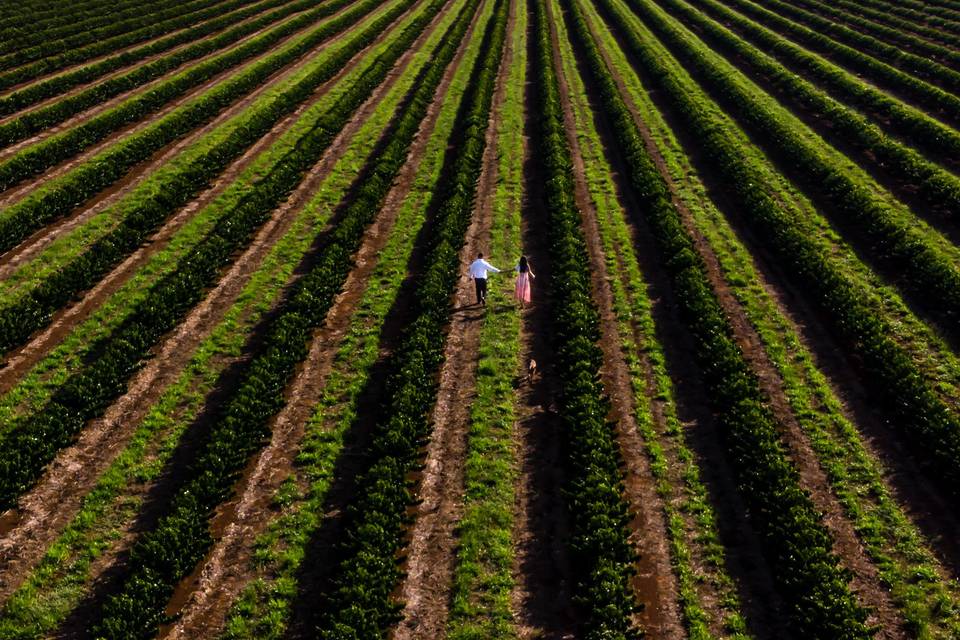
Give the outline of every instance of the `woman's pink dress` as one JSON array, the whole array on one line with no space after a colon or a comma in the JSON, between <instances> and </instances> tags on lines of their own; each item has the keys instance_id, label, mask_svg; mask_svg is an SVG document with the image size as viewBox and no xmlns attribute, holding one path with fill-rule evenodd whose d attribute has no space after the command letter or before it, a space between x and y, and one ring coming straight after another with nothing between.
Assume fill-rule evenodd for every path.
<instances>
[{"instance_id":1,"label":"woman's pink dress","mask_svg":"<svg viewBox=\"0 0 960 640\"><path fill-rule=\"evenodd\" d=\"M529 272L520 272L516 280L515 289L515 296L516 300L525 303L531 303L531 291L530 276Z\"/></svg>"}]
</instances>

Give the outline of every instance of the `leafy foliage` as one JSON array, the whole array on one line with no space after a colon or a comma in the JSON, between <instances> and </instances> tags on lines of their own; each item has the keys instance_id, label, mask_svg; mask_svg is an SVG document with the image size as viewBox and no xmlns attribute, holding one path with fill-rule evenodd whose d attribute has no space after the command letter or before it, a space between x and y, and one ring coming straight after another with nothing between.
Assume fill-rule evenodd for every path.
<instances>
[{"instance_id":1,"label":"leafy foliage","mask_svg":"<svg viewBox=\"0 0 960 640\"><path fill-rule=\"evenodd\" d=\"M327 63L282 94L257 106L232 133L192 163L171 174L156 193L133 206L119 225L70 262L38 283L21 298L0 310L0 350L5 351L23 343L33 332L47 324L55 312L79 293L97 283L101 277L133 251L178 208L184 205L205 188L233 161L284 117L310 96L315 88L333 76L362 46L358 43L339 52ZM327 36L347 27L378 5L378 0L364 0L355 9L320 29ZM242 88L248 88L260 74L255 74L230 96L240 97ZM323 7L318 11L331 11L350 0L338 0ZM0 230L13 226L18 218L0 221ZM32 209L28 207L19 215L25 215Z\"/></svg>"},{"instance_id":2,"label":"leafy foliage","mask_svg":"<svg viewBox=\"0 0 960 640\"><path fill-rule=\"evenodd\" d=\"M818 85L844 101L872 115L881 122L883 127L921 147L927 153L943 164L956 163L960 155L960 133L919 110L902 102L858 79L842 69L728 8L716 0L690 0L702 10L762 49L799 72L815 80Z\"/></svg>"},{"instance_id":3,"label":"leafy foliage","mask_svg":"<svg viewBox=\"0 0 960 640\"><path fill-rule=\"evenodd\" d=\"M198 41L171 54L88 88L0 125L0 145L9 145L61 122L73 115L148 82L190 61L226 47L296 12L307 10L318 4L320 0L267 0L188 30L192 37L188 42ZM90 82L111 70L124 66L119 64L120 56L42 81L0 98L0 115L10 114L57 95L83 82ZM155 55L179 43L179 34L159 47L149 46L147 55ZM210 38L202 39L208 34L262 12L267 13ZM266 11L279 6L276 11ZM127 65L135 60L127 60Z\"/></svg>"},{"instance_id":4,"label":"leafy foliage","mask_svg":"<svg viewBox=\"0 0 960 640\"><path fill-rule=\"evenodd\" d=\"M479 0L473 0L450 27L441 45L418 79L417 86L387 134L388 143L354 189L354 199L348 204L311 270L296 285L268 326L265 344L242 375L241 382L211 430L211 437L192 466L179 494L156 527L139 540L131 552L131 564L137 568L125 579L122 589L110 598L96 632L97 637L114 638L149 637L162 617L162 608L177 581L200 560L211 542L205 523L213 509L226 497L249 455L260 445L268 432L268 420L283 406L283 390L298 363L305 359L312 330L321 324L350 271L353 257L405 160L407 153L435 92L469 24ZM443 4L444 0L435 0L421 16L401 33L360 84L372 90ZM299 178L317 158L307 155L297 161Z\"/></svg>"},{"instance_id":5,"label":"leafy foliage","mask_svg":"<svg viewBox=\"0 0 960 640\"><path fill-rule=\"evenodd\" d=\"M940 398L930 382L925 379L909 355L894 339L895 332L886 320L875 312L870 296L814 238L809 237L804 226L781 207L749 157L724 132L726 121L707 108L705 95L690 90L690 85L670 73L663 63L630 26L625 13L609 0L602 0L637 60L650 74L674 113L696 138L707 159L723 178L747 222L779 260L779 265L819 308L841 342L860 359L865 379L880 405L887 409L889 423L907 435L909 441L931 461L931 470L945 490L954 491L960 484L960 473L954 461L960 456L960 420Z\"/></svg>"},{"instance_id":6,"label":"leafy foliage","mask_svg":"<svg viewBox=\"0 0 960 640\"><path fill-rule=\"evenodd\" d=\"M831 550L831 538L809 498L799 484L799 476L782 445L777 424L758 385L758 381L735 340L732 329L709 282L704 265L670 197L668 187L646 149L641 134L597 48L579 5L573 0L566 0L574 31L586 56L588 66L600 93L603 108L615 131L617 146L625 159L629 180L660 249L660 260L669 274L687 330L692 334L716 414L721 424L741 490L756 525L765 542L765 552L773 566L775 578L800 635L851 640L871 637L864 623L866 616L847 586L850 577Z\"/></svg>"},{"instance_id":7,"label":"leafy foliage","mask_svg":"<svg viewBox=\"0 0 960 640\"><path fill-rule=\"evenodd\" d=\"M396 620L398 607L390 598L401 574L395 557L401 548L407 519L406 510L412 501L406 476L419 464L421 446L430 432L429 413L436 399L437 373L442 361L443 335L451 315L452 295L460 276L459 252L472 216L476 187L481 170L492 97L506 36L508 1L497 0L492 18L484 34L471 82L461 104L451 138L458 143L427 209L435 211L424 270L417 279L413 296L415 315L404 331L398 348L388 363L387 383L374 434L362 456L370 463L358 478L356 497L346 509L343 538L335 555L339 559L323 602L317 633L318 638L383 638L388 627Z\"/></svg>"},{"instance_id":8,"label":"leafy foliage","mask_svg":"<svg viewBox=\"0 0 960 640\"><path fill-rule=\"evenodd\" d=\"M135 164L148 158L159 149L201 125L210 121L225 108L260 84L273 73L308 53L313 47L357 20L371 8L368 3L361 3L358 8L316 29L297 44L265 59L192 102L133 135L72 173L54 189L39 199L29 199L21 206L12 207L14 214L4 217L0 226L0 250L8 249L38 224L28 225L29 220L45 221L64 214L120 177ZM195 67L61 134L47 139L16 154L0 164L0 192L24 180L41 174L47 169L104 139L111 133L143 118L211 78L257 55L267 52L284 38L343 7L349 0L333 0L233 50ZM69 189L73 200L64 203L61 193ZM37 217L37 209L44 213Z\"/></svg>"},{"instance_id":9,"label":"leafy foliage","mask_svg":"<svg viewBox=\"0 0 960 640\"><path fill-rule=\"evenodd\" d=\"M582 632L587 640L637 638L640 634L632 625L631 616L638 607L629 581L635 573L636 552L627 539L628 511L623 495L620 451L607 415L611 409L598 374L604 357L596 343L599 338L599 316L593 301L586 245L580 229L580 214L574 200L571 153L566 135L548 17L543 1L535 0L533 13L534 51L532 60L535 71L539 138L546 181L545 190L549 221L549 239L551 270L550 295L555 304L554 357L559 380L558 407L567 439L567 464L570 475L566 493L573 522L571 545L578 577L575 598L586 614Z\"/></svg>"},{"instance_id":10,"label":"leafy foliage","mask_svg":"<svg viewBox=\"0 0 960 640\"><path fill-rule=\"evenodd\" d=\"M249 193L229 212L224 215L198 245L182 259L175 270L157 283L124 323L102 341L92 346L88 363L64 382L44 407L9 430L0 441L0 451L9 452L0 463L0 504L11 506L19 495L31 485L44 467L60 448L67 445L88 419L100 414L113 399L123 392L127 381L157 340L176 325L193 305L202 299L206 288L214 281L219 271L268 218L272 210L289 195L359 106L380 82L404 45L412 40L415 35L406 29L396 45L380 57L338 100L293 149L278 161L269 174L254 184ZM347 59L371 42L416 0L403 0L392 7L351 40L341 52L316 69L296 90L305 96L325 77L331 77ZM167 195L161 195L155 206L166 202ZM424 17L420 16L413 26L422 26Z\"/></svg>"},{"instance_id":11,"label":"leafy foliage","mask_svg":"<svg viewBox=\"0 0 960 640\"><path fill-rule=\"evenodd\" d=\"M732 58L755 69L763 78L765 89L774 88L782 96L807 112L831 124L831 134L839 142L847 143L876 165L910 184L929 206L942 208L949 217L960 216L960 178L930 161L909 147L886 136L880 128L858 113L833 100L818 88L784 69L781 65L717 23L706 19L700 12L677 0L662 0L682 16L687 25L693 25L709 42ZM787 139L782 143L789 146L793 140Z\"/></svg>"},{"instance_id":12,"label":"leafy foliage","mask_svg":"<svg viewBox=\"0 0 960 640\"><path fill-rule=\"evenodd\" d=\"M120 35L95 40L83 46L70 45L70 38L46 42L0 57L0 70L8 70L0 74L0 88L6 88L62 69L68 66L81 63L98 56L112 53L117 50L194 24L199 21L216 16L230 10L249 4L251 0L197 0L185 4L170 2L171 8L167 13L168 19L158 21L158 15L142 16L137 20L142 27Z\"/></svg>"},{"instance_id":13,"label":"leafy foliage","mask_svg":"<svg viewBox=\"0 0 960 640\"><path fill-rule=\"evenodd\" d=\"M748 0L723 0L725 4L733 6L762 24L817 52L827 56L880 85L884 85L922 106L930 113L955 120L960 111L960 98L898 69L855 48L836 41L803 25L792 22L775 12Z\"/></svg>"}]
</instances>

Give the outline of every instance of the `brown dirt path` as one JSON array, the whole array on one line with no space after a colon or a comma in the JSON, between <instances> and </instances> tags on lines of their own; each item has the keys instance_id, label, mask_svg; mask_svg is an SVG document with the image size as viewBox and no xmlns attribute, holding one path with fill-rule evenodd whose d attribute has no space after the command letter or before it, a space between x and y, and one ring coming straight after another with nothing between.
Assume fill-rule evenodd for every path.
<instances>
[{"instance_id":1,"label":"brown dirt path","mask_svg":"<svg viewBox=\"0 0 960 640\"><path fill-rule=\"evenodd\" d=\"M436 404L432 416L433 428L417 493L418 503L406 553L406 577L400 589L400 599L404 604L402 619L391 635L396 640L442 637L446 626L457 542L456 525L462 517L465 463L470 422L470 406L474 398L481 328L485 314L499 312L495 308L485 309L475 305L473 281L462 277L455 295L455 309L447 336ZM497 158L498 129L512 53L509 34L500 66L486 136L482 170L477 191L477 205L460 254L463 273L478 252L489 252L493 205L498 177ZM513 0L508 17L507 34L512 33L518 3Z\"/></svg>"},{"instance_id":2,"label":"brown dirt path","mask_svg":"<svg viewBox=\"0 0 960 640\"><path fill-rule=\"evenodd\" d=\"M708 278L733 329L736 340L759 379L760 385L779 424L789 454L800 472L802 486L808 491L834 541L834 551L855 576L850 587L861 602L873 610L869 624L878 624L881 628L876 637L893 640L907 637L904 622L879 579L876 567L868 557L842 507L831 489L825 473L790 407L781 378L765 350L762 342L723 276L718 260L707 240L698 231L689 210L679 196L668 168L645 124L640 117L622 81L607 57L607 64L614 72L615 81L643 136L645 145L671 191L671 196L686 229L693 239L695 247L706 265Z\"/></svg>"},{"instance_id":3,"label":"brown dirt path","mask_svg":"<svg viewBox=\"0 0 960 640\"><path fill-rule=\"evenodd\" d=\"M125 66L90 81L82 83L68 90L37 102L0 118L0 125L4 124L30 113L73 96L94 86L102 84L131 71L132 66ZM162 58L174 55L200 41L215 38L229 30L245 25L260 18L266 11L265 10L204 36L200 39L183 43L165 51L147 57L135 63L138 66L144 66ZM270 29L289 20L298 17L310 9L306 9L295 13L244 37L225 48L210 53L185 63L187 66L196 64L242 44ZM130 90L105 103L82 112L89 115L93 109L98 108L104 104L114 104L125 97L149 87L177 72L173 70L145 84ZM8 96L16 91L8 90L0 93L0 98ZM44 80L29 81L25 86L38 84ZM221 18L216 16L195 26ZM287 5L283 5L267 10L274 11ZM147 47L153 40L143 43ZM176 69L183 70L183 64ZM54 75L62 75L68 72L62 72ZM162 35L158 40L167 37Z\"/></svg>"},{"instance_id":4,"label":"brown dirt path","mask_svg":"<svg viewBox=\"0 0 960 640\"><path fill-rule=\"evenodd\" d=\"M463 57L466 47L461 47L447 71L409 152L407 161L388 195L377 221L368 231L357 257L356 265L323 326L315 336L309 355L286 394L289 401L274 420L271 442L251 463L238 489L238 496L220 508L213 530L221 532L220 539L197 572L183 581L174 600L179 604L180 620L161 637L170 639L208 637L221 627L231 606L240 592L257 574L250 558L256 538L276 515L269 505L281 483L293 473L293 464L306 422L323 390L324 381L332 366L341 338L350 328L353 313L377 264L377 256L389 238L398 213L412 184L456 69ZM414 53L429 36L426 32L391 72L392 80L406 71ZM475 24L476 16L464 41L468 41ZM439 15L427 30L432 31L440 20ZM369 102L372 110L379 101L379 96ZM172 607L167 613L176 614L178 607Z\"/></svg>"},{"instance_id":5,"label":"brown dirt path","mask_svg":"<svg viewBox=\"0 0 960 640\"><path fill-rule=\"evenodd\" d=\"M218 323L275 242L285 233L296 212L304 203L346 150L350 140L366 120L384 89L382 84L335 140L308 177L258 232L253 241L224 275L218 284L158 348L154 357L134 376L125 394L110 407L102 418L92 421L84 430L73 445L62 451L48 468L36 487L22 497L12 518L6 513L4 523L8 529L0 543L0 601L5 600L19 584L56 536L77 512L83 498L103 471L123 448L139 423L169 384L175 380L197 346ZM391 30L385 30L383 37L389 36Z\"/></svg>"},{"instance_id":6,"label":"brown dirt path","mask_svg":"<svg viewBox=\"0 0 960 640\"><path fill-rule=\"evenodd\" d=\"M569 516L561 493L564 482L561 446L563 433L555 405L556 381L550 338L553 313L547 285L552 275L545 230L548 223L541 165L535 156L536 117L539 100L533 84L535 56L528 52L527 87L524 133L524 198L521 217L522 248L536 272L539 295L523 315L521 330L521 362L537 361L539 374L532 382L518 389L514 433L518 473L513 536L515 553L514 588L510 598L520 640L542 638L554 640L575 638L578 616L572 604L572 592L575 582L566 541L570 538ZM520 6L532 13L528 0ZM532 46L528 25L528 48Z\"/></svg>"},{"instance_id":7,"label":"brown dirt path","mask_svg":"<svg viewBox=\"0 0 960 640\"><path fill-rule=\"evenodd\" d=\"M106 276L78 302L59 311L48 326L25 345L8 353L5 367L0 370L0 393L5 393L24 375L59 343L67 333L77 326L99 307L108 296L114 293L156 253L164 248L177 231L197 213L223 193L252 162L291 127L304 112L319 100L348 73L361 63L366 53L380 42L382 37L359 53L339 72L315 91L314 95L274 126L269 133L260 139L218 177L214 184L167 220L148 240L142 248L138 249ZM4 270L0 265L0 278ZM22 252L17 257L26 257Z\"/></svg>"},{"instance_id":8,"label":"brown dirt path","mask_svg":"<svg viewBox=\"0 0 960 640\"><path fill-rule=\"evenodd\" d=\"M46 183L63 176L126 137L140 132L177 109L275 53L277 47L281 47L319 25L334 19L353 7L349 4L332 15L324 18L278 42L274 48L254 57L241 65L224 71L165 106L145 119L139 120L115 131L102 140L73 157L47 169L44 174L10 188L0 194L0 209L9 207L19 202ZM239 104L249 105L252 99L291 76L308 64L321 52L332 43L342 39L345 34L355 32L357 27L356 23L343 32L334 35L291 64L275 72L264 80L255 90L234 103L209 123L190 132L172 143L174 149L181 149L217 124L224 121L226 114L239 112ZM169 157L170 144L146 160L130 168L121 179L87 202L81 211L88 211L113 195L126 192L152 171L156 165L155 159ZM75 211L68 216L55 221L51 226L56 228L61 220L70 220L77 216ZM38 134L20 145L30 145L45 134Z\"/></svg>"},{"instance_id":9,"label":"brown dirt path","mask_svg":"<svg viewBox=\"0 0 960 640\"><path fill-rule=\"evenodd\" d=\"M595 301L600 315L601 341L605 364L601 374L613 407L612 416L617 426L617 437L625 464L625 495L633 515L631 539L639 554L638 574L634 582L637 600L645 606L636 618L642 628L659 638L682 638L685 634L680 620L677 580L671 566L669 545L663 508L635 420L635 403L629 368L623 358L611 288L609 282L613 275L608 273L597 218L597 212L588 190L584 163L576 133L577 129L566 79L561 72L559 80L565 127L573 159L573 171L576 203L582 214L583 231L589 254ZM555 65L562 70L557 31L552 31ZM552 14L552 4L548 3L548 10L554 23L563 18Z\"/></svg>"}]
</instances>

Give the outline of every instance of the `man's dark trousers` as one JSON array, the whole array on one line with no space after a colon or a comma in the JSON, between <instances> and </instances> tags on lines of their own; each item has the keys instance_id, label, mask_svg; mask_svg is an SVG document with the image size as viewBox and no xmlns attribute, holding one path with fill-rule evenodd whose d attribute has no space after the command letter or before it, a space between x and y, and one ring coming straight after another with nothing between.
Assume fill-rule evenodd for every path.
<instances>
[{"instance_id":1,"label":"man's dark trousers","mask_svg":"<svg viewBox=\"0 0 960 640\"><path fill-rule=\"evenodd\" d=\"M477 302L479 304L485 304L487 295L487 278L474 278L475 283Z\"/></svg>"}]
</instances>

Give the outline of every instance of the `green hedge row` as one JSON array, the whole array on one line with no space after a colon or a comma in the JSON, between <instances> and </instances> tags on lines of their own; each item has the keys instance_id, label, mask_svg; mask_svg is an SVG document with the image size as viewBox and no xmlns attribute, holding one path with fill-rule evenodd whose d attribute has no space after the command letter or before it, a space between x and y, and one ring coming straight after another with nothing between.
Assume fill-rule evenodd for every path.
<instances>
[{"instance_id":1,"label":"green hedge row","mask_svg":"<svg viewBox=\"0 0 960 640\"><path fill-rule=\"evenodd\" d=\"M796 42L832 59L852 70L863 75L866 79L888 88L907 99L912 101L932 114L953 124L960 123L960 98L864 53L858 49L835 41L820 33L782 17L773 11L750 0L721 0L727 5L732 7Z\"/></svg>"},{"instance_id":2,"label":"green hedge row","mask_svg":"<svg viewBox=\"0 0 960 640\"><path fill-rule=\"evenodd\" d=\"M194 0L184 4L173 2L171 7L152 15L142 16L131 21L138 29L115 35L113 25L88 33L81 33L59 40L42 40L40 44L0 56L0 70L7 70L37 61L46 62L68 55L73 63L80 62L96 55L108 54L116 50L168 32L172 30L192 25L201 20L221 14L227 10L248 4L252 0ZM94 37L98 31L104 32L102 37Z\"/></svg>"},{"instance_id":3,"label":"green hedge row","mask_svg":"<svg viewBox=\"0 0 960 640\"><path fill-rule=\"evenodd\" d=\"M313 74L274 100L261 104L227 137L193 162L170 175L159 190L158 194L139 202L129 210L117 226L60 269L46 276L16 301L0 309L0 354L25 343L32 333L46 325L54 313L80 293L96 284L104 275L138 247L175 211L184 205L204 189L231 163L286 115L305 100L318 85L331 77L357 49L352 48L338 57L336 63L325 65L319 73ZM358 6L358 16L366 9L374 8L381 0L366 0ZM337 7L335 2L322 9L333 11ZM347 17L341 28L355 19Z\"/></svg>"},{"instance_id":4,"label":"green hedge row","mask_svg":"<svg viewBox=\"0 0 960 640\"><path fill-rule=\"evenodd\" d=\"M60 2L35 3L27 2L19 2L14 6L5 6L0 19L0 27L5 35L8 32L28 32L31 26L36 25L39 29L49 24L64 24L74 19L74 17L95 16L112 10L115 0L88 0L72 3L67 8ZM146 4L151 5L164 0L149 0Z\"/></svg>"},{"instance_id":5,"label":"green hedge row","mask_svg":"<svg viewBox=\"0 0 960 640\"><path fill-rule=\"evenodd\" d=\"M74 35L73 47L95 41L97 37L80 39L75 35L108 26L119 27L109 35L115 35L131 29L122 29L121 25L131 18L152 16L161 21L164 9L173 4L168 0L153 0L149 2L143 2L136 0L120 0L106 11L101 8L90 13L84 12L77 12L72 15L57 15L54 19L44 21L32 20L18 24L13 28L0 30L0 55L49 41L61 40ZM142 25L136 20L131 23L137 28Z\"/></svg>"},{"instance_id":6,"label":"green hedge row","mask_svg":"<svg viewBox=\"0 0 960 640\"><path fill-rule=\"evenodd\" d=\"M354 111L381 81L389 62L397 52L392 48L351 87L293 150L282 158L266 177L256 182L251 192L230 211L221 216L211 231L178 264L177 269L159 281L119 328L103 340L91 346L89 362L65 381L54 393L46 405L7 431L0 441L0 508L12 506L19 495L30 487L57 451L69 444L87 420L99 415L126 387L127 381L163 334L173 328L192 307L204 297L206 288L214 282L220 270L270 216L271 212L298 184L302 176L316 161ZM354 38L341 55L334 57L315 71L302 87L302 101L318 83L316 79L332 76L349 57L374 40L392 22L416 1L402 0ZM397 41L403 43L411 41L416 31L407 30ZM157 201L161 206L170 194L166 193ZM425 18L420 18L413 24L421 26ZM267 110L262 118L276 115Z\"/></svg>"},{"instance_id":7,"label":"green hedge row","mask_svg":"<svg viewBox=\"0 0 960 640\"><path fill-rule=\"evenodd\" d=\"M886 15L892 14L902 16L913 23L926 25L944 31L955 33L960 33L960 11L918 2L909 2L898 0L892 2L877 0L859 0L860 4L874 9Z\"/></svg>"},{"instance_id":8,"label":"green hedge row","mask_svg":"<svg viewBox=\"0 0 960 640\"><path fill-rule=\"evenodd\" d=\"M122 141L73 170L49 189L44 189L5 210L0 222L0 251L9 250L37 229L57 218L68 214L87 200L120 179L133 167L172 142L213 119L228 106L257 88L271 75L298 60L324 41L357 22L378 5L372 0L362 0L357 6L333 20L314 29L294 46L263 59L189 103ZM272 31L217 60L181 75L160 87L104 113L77 128L50 139L15 156L0 165L0 190L29 176L38 174L53 164L71 156L88 146L88 138L100 139L110 131L136 120L165 102L168 94L180 92L193 84L198 75L206 77L215 74L221 65L238 64L248 55L269 50L279 39L333 12L352 0L333 0Z\"/></svg>"},{"instance_id":9,"label":"green hedge row","mask_svg":"<svg viewBox=\"0 0 960 640\"><path fill-rule=\"evenodd\" d=\"M161 36L173 31L187 28L202 20L217 16L249 4L251 0L228 0L228 1L200 12L154 24L122 36L95 42L83 47L66 50L59 54L51 55L27 64L13 68L0 64L0 69L5 69L0 75L0 90L33 80L39 77L59 71L65 68L83 63L93 58L108 55L120 49Z\"/></svg>"},{"instance_id":10,"label":"green hedge row","mask_svg":"<svg viewBox=\"0 0 960 640\"><path fill-rule=\"evenodd\" d=\"M928 38L937 36L955 48L960 42L960 38L935 29L930 35L919 36L914 31L922 26L907 21L894 18L887 14L878 14L885 20L894 22L898 28L883 25L857 14L862 11L876 16L879 12L873 12L854 3L843 0L832 0L834 6L815 0L789 0L790 3L856 28L856 30L891 43L897 43L905 46L915 54L929 56L941 64L954 66L960 64L960 52L938 43L932 42Z\"/></svg>"},{"instance_id":11,"label":"green hedge row","mask_svg":"<svg viewBox=\"0 0 960 640\"><path fill-rule=\"evenodd\" d=\"M694 339L696 353L707 384L709 397L721 426L728 453L753 524L764 540L764 551L798 637L845 639L863 639L871 636L865 624L866 613L849 590L850 575L832 552L832 539L813 503L800 485L799 475L782 443L779 428L754 373L735 340L733 330L713 290L703 264L672 200L666 183L648 153L640 131L594 41L579 5L573 0L567 0L573 26L601 99L602 108L611 122L617 146L627 165L629 182L659 247L661 263L669 275L685 326Z\"/></svg>"},{"instance_id":12,"label":"green hedge row","mask_svg":"<svg viewBox=\"0 0 960 640\"><path fill-rule=\"evenodd\" d=\"M831 124L831 137L846 143L861 153L868 161L910 185L917 195L922 196L928 205L943 211L949 218L960 218L960 178L925 158L911 148L886 136L879 127L857 112L835 101L817 87L785 69L782 65L736 35L680 0L657 0L661 4L669 6L685 25L692 28L717 50L723 53L736 64L748 66L762 76L764 89L770 94L774 88L780 97L797 105L798 109Z\"/></svg>"},{"instance_id":13,"label":"green hedge row","mask_svg":"<svg viewBox=\"0 0 960 640\"><path fill-rule=\"evenodd\" d=\"M60 122L70 116L147 82L185 63L227 46L295 12L311 8L322 0L266 0L188 30L189 39L183 40L184 34L178 33L158 46L159 42L142 48L148 50L141 55L139 48L131 60L124 58L126 54L84 67L73 72L58 75L0 98L0 116L11 114L39 102L56 96L80 84L94 80L115 69L148 56L155 55L184 42L199 41L168 56L86 89L75 95L21 116L16 120L0 125L0 145L8 145ZM286 6L210 39L202 39L207 35L258 14L282 5ZM117 64L122 57L125 63Z\"/></svg>"},{"instance_id":14,"label":"green hedge row","mask_svg":"<svg viewBox=\"0 0 960 640\"><path fill-rule=\"evenodd\" d=\"M705 12L755 45L801 74L808 76L840 99L870 114L885 127L942 164L960 168L960 132L860 80L846 71L826 61L726 7L716 0L689 0Z\"/></svg>"},{"instance_id":15,"label":"green hedge row","mask_svg":"<svg viewBox=\"0 0 960 640\"><path fill-rule=\"evenodd\" d=\"M730 73L715 54L644 0L627 0L629 4L696 78L765 149L780 159L789 170L817 190L819 196L829 202L828 210L832 221L860 246L861 250L898 279L898 285L939 322L943 330L954 335L960 334L960 267L938 247L928 230L914 226L911 217L892 211L890 205L848 171L845 163L823 153L820 144L811 137L806 129L780 117L773 104L764 99L765 95L746 82L740 82L738 72ZM930 190L956 198L952 187L944 191L938 186ZM842 120L837 123L849 132L856 124L844 124Z\"/></svg>"},{"instance_id":16,"label":"green hedge row","mask_svg":"<svg viewBox=\"0 0 960 640\"><path fill-rule=\"evenodd\" d=\"M283 39L340 9L352 0L331 0L326 3L234 49L189 69L61 134L49 138L18 153L0 164L0 192L36 176L104 139L112 133L144 118L212 78L272 49ZM257 87L272 73L303 56L329 35L329 29L321 27L295 47L256 63L250 68L216 86L197 101L182 107L147 128L124 139L123 143L96 161L87 163L85 172L98 174L100 180L92 181L86 176L83 182L85 194L92 195L110 183L105 180L118 178L135 164L148 158L160 148L212 119L231 103ZM17 231L12 238L28 230L5 218L0 225L0 250L8 248L9 228L12 224ZM38 217L30 216L35 225ZM356 10L346 15L357 16ZM45 218L51 217L48 209Z\"/></svg>"},{"instance_id":17,"label":"green hedge row","mask_svg":"<svg viewBox=\"0 0 960 640\"><path fill-rule=\"evenodd\" d=\"M843 25L779 0L765 0L764 4L781 15L792 19L830 37L836 41L855 48L915 76L925 80L955 94L960 90L960 73L953 70L929 58L916 55L897 47L886 44L871 36L858 32Z\"/></svg>"},{"instance_id":18,"label":"green hedge row","mask_svg":"<svg viewBox=\"0 0 960 640\"><path fill-rule=\"evenodd\" d=\"M777 194L769 192L763 172L726 131L733 124L707 107L710 101L691 81L676 77L660 57L631 27L626 15L609 0L603 0L631 51L677 117L697 142L706 159L722 178L747 224L754 229L766 249L778 260L777 264L818 309L839 339L861 362L864 378L891 426L903 432L931 464L942 488L951 493L960 485L960 470L955 463L960 457L960 419L944 404L931 384L915 366L909 354L895 340L896 331L876 310L869 291L848 275L845 270L816 239L810 237L806 226L780 207Z\"/></svg>"},{"instance_id":19,"label":"green hedge row","mask_svg":"<svg viewBox=\"0 0 960 640\"><path fill-rule=\"evenodd\" d=\"M423 443L430 433L430 412L436 400L437 374L442 361L445 329L450 320L452 296L460 276L459 254L471 219L476 188L481 170L492 97L505 39L509 1L497 0L494 14L485 31L470 83L460 105L451 139L457 145L427 209L434 212L423 271L418 275L413 295L414 317L404 329L400 345L387 364L387 381L372 440L361 455L369 463L357 479L356 496L345 510L343 535L332 557L337 558L326 593L317 602L320 612L314 637L330 640L386 638L389 627L398 620L398 605L390 598L402 574L396 556L401 551L408 522L407 508L413 502L407 477L420 463Z\"/></svg>"},{"instance_id":20,"label":"green hedge row","mask_svg":"<svg viewBox=\"0 0 960 640\"><path fill-rule=\"evenodd\" d=\"M44 79L20 89L0 99L0 115L6 115L68 90L79 85L94 81L111 72L133 64L152 56L158 55L180 45L191 43L232 24L255 14L262 10L264 5L258 4L235 11L193 27L177 31L166 37L155 39L142 46L130 49L117 54ZM0 74L0 91L30 79L20 78L21 70L15 70L5 74ZM271 6L277 3L270 0L264 0Z\"/></svg>"},{"instance_id":21,"label":"green hedge row","mask_svg":"<svg viewBox=\"0 0 960 640\"><path fill-rule=\"evenodd\" d=\"M101 622L94 628L94 636L113 639L149 638L163 618L163 607L178 581L201 560L212 542L207 523L216 506L227 497L250 455L260 447L269 433L268 421L284 404L283 390L299 363L307 356L307 346L314 329L321 325L350 271L353 257L369 225L375 218L399 170L444 73L466 31L479 0L471 0L447 31L446 36L419 76L416 88L391 127L387 144L353 190L355 198L348 204L315 263L269 322L264 345L241 375L241 383L210 430L210 437L191 466L176 497L155 528L143 535L130 552L131 572L105 606ZM385 56L379 68L380 79L445 0L435 0L428 13L396 40L396 51ZM309 164L301 165L301 178Z\"/></svg>"},{"instance_id":22,"label":"green hedge row","mask_svg":"<svg viewBox=\"0 0 960 640\"><path fill-rule=\"evenodd\" d=\"M581 636L589 640L638 638L642 634L632 625L631 615L639 608L631 584L637 561L636 552L628 539L629 511L623 495L622 461L614 427L607 419L611 407L598 374L603 366L603 355L599 345L599 316L592 297L589 257L581 230L581 216L574 199L571 153L564 124L558 76L548 14L543 0L535 0L532 23L534 84L537 119L536 146L544 171L551 273L549 293L554 305L551 335L558 381L558 412L562 421L568 478L565 489L572 526L570 544L577 581L573 598L584 614Z\"/></svg>"}]
</instances>

